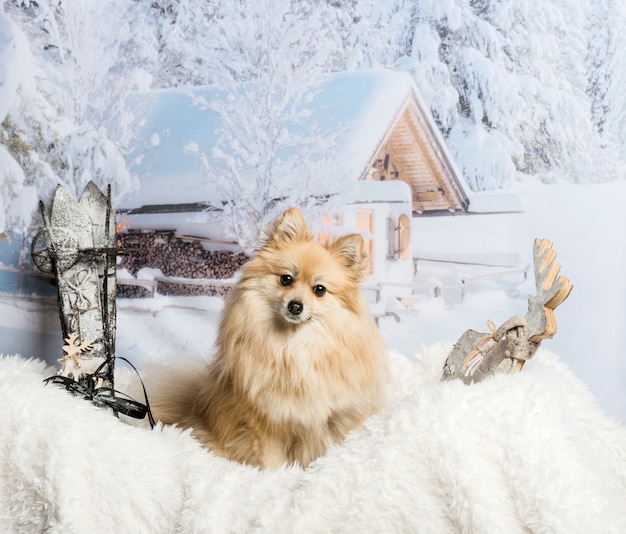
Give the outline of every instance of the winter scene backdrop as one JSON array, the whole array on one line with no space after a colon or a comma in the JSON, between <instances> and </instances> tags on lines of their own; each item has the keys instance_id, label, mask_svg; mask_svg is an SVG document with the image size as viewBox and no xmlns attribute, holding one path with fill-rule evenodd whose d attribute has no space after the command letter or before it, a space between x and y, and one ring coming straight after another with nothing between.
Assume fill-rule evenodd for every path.
<instances>
[{"instance_id":1,"label":"winter scene backdrop","mask_svg":"<svg viewBox=\"0 0 626 534\"><path fill-rule=\"evenodd\" d=\"M254 178L254 183L235 191L225 206L255 232L286 206L305 203L307 184L301 181L322 158L327 138L291 136L286 125L300 120L312 81L330 72L385 68L410 74L470 191L510 190L522 199L525 213L503 228L497 218L485 217L466 235L440 218L430 219L440 241L457 254L473 254L476 243L488 242L530 257L535 236L552 240L563 272L574 283L574 291L556 312L558 331L554 339L543 342L584 380L609 415L626 422L626 209L626 64L626 5L620 0L566 0L502 2L495 0L361 0L331 2L272 0L166 0L119 2L114 0L56 1L7 0L0 4L0 239L13 255L0 256L5 265L28 266L30 241L40 224L37 201L49 201L58 183L78 197L90 179L103 189L111 183L114 207L139 189L139 176L133 175L127 154L134 132L126 106L130 96L151 90L211 85L224 93L224 102L210 104L229 122L221 140L228 149L209 155L227 165L233 178ZM531 267L528 280L507 278L468 285L463 299L444 294L420 300L398 313L378 321L388 345L409 356L424 346L441 340L455 341L469 327L485 332L487 319L499 324L515 313L526 313L526 296L534 290ZM186 297L182 300L160 296L137 303L119 299L117 353L139 364L144 359L209 352L222 302L219 297ZM0 294L0 352L42 358L54 364L62 345L56 312L30 301ZM467 274L458 266L432 276L456 281ZM277 159L280 150L297 153L297 157ZM420 233L418 219L414 219L413 240ZM270 210L266 198L282 200Z\"/></svg>"}]
</instances>

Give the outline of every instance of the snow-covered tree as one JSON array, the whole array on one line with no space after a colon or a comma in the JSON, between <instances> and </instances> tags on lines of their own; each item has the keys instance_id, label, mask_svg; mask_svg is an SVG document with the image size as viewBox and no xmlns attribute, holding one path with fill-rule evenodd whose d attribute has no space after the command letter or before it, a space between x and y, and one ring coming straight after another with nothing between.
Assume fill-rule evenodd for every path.
<instances>
[{"instance_id":1,"label":"snow-covered tree","mask_svg":"<svg viewBox=\"0 0 626 534\"><path fill-rule=\"evenodd\" d=\"M611 159L626 159L626 99L623 94L626 83L626 71L623 67L623 59L626 54L626 36L624 32L624 24L626 20L626 4L618 0L599 0L590 15L588 25L589 42L587 60L588 81L587 92L591 101L591 117L601 136L603 146L609 149L614 148L616 152Z\"/></svg>"},{"instance_id":2,"label":"snow-covered tree","mask_svg":"<svg viewBox=\"0 0 626 534\"><path fill-rule=\"evenodd\" d=\"M121 82L115 81L115 70L124 61L119 39L113 54L106 47L107 27L121 24L109 18L111 11L96 9L96 13L85 14L86 5L69 2L34 2L24 0L6 3L7 13L0 5L0 72L7 73L0 85L0 232L16 231L25 234L42 223L37 208L38 200L49 200L57 184L62 184L77 197L91 179L103 189L111 183L115 194L121 194L134 186L120 150L110 139L105 126L118 100L126 90ZM84 14L86 27L81 27L81 18ZM29 29L28 36L18 25Z\"/></svg>"},{"instance_id":3,"label":"snow-covered tree","mask_svg":"<svg viewBox=\"0 0 626 534\"><path fill-rule=\"evenodd\" d=\"M47 119L55 114L37 91L32 58L26 36L0 6L0 234L7 234L11 231L26 232L31 228L32 214L36 207L39 192L52 187L48 180L54 173L52 168L58 160L55 153L55 142L59 138ZM44 152L47 157L40 157L39 151Z\"/></svg>"},{"instance_id":4,"label":"snow-covered tree","mask_svg":"<svg viewBox=\"0 0 626 534\"><path fill-rule=\"evenodd\" d=\"M137 3L117 2L113 0L53 1L48 0L30 7L32 21L40 30L34 44L42 49L38 52L48 60L43 66L55 94L53 97L67 118L78 125L106 126L122 97L134 86L148 87L142 80L143 66L153 46L145 46L137 36L151 36L150 32L142 31L149 22Z\"/></svg>"},{"instance_id":5,"label":"snow-covered tree","mask_svg":"<svg viewBox=\"0 0 626 534\"><path fill-rule=\"evenodd\" d=\"M620 0L516 0L336 0L319 2L288 0L154 0L150 2L120 2L116 0L7 0L0 5L2 19L0 63L4 78L0 85L0 230L29 227L26 198L45 197L59 181L78 195L89 178L102 186L112 182L114 197L133 186L117 149L132 132L112 129L111 119L129 90L216 83L228 96L220 103L208 103L225 116L221 154L229 154L230 182L215 183L257 227L281 208L280 199L302 202L307 193L331 192L314 166L323 160L324 147L314 135L296 135L312 81L324 72L375 67L402 69L411 73L470 185L476 190L508 186L519 171L551 181L591 182L625 177L626 148L625 41L626 7ZM231 211L233 232L244 226ZM221 153L204 155L215 162Z\"/></svg>"},{"instance_id":6,"label":"snow-covered tree","mask_svg":"<svg viewBox=\"0 0 626 534\"><path fill-rule=\"evenodd\" d=\"M155 0L150 3L150 15L156 54L153 62L152 71L154 75L152 88L173 87L183 85L209 85L213 79L213 70L209 68L207 58L212 55L208 43L219 22L216 13L217 7L216 2L203 0Z\"/></svg>"},{"instance_id":7,"label":"snow-covered tree","mask_svg":"<svg viewBox=\"0 0 626 534\"><path fill-rule=\"evenodd\" d=\"M335 24L342 37L344 51L342 69L351 70L387 67L393 64L402 49L401 35L405 33L405 28L411 24L411 20L408 14L410 10L399 3L389 2L382 2L375 0L360 0L352 2L337 2L333 4L338 8L335 12L336 19Z\"/></svg>"},{"instance_id":8,"label":"snow-covered tree","mask_svg":"<svg viewBox=\"0 0 626 534\"><path fill-rule=\"evenodd\" d=\"M463 171L465 177L475 190L488 189L509 185L517 171L533 174L547 181L558 179L576 182L590 182L613 178L617 175L604 172L600 164L608 158L594 125L609 115L617 119L612 124L613 138L624 139L615 135L623 113L614 111L624 106L623 92L618 91L623 68L616 64L624 54L624 41L621 30L626 22L623 7L616 2L601 0L585 4L572 0L502 2L498 0L394 0L357 3L358 20L375 20L381 10L400 13L409 24L386 24L399 51L394 66L411 72ZM592 62L604 65L599 74L585 65L589 44L600 38L600 45L611 40L611 48L599 46ZM596 102L597 115L592 121L589 111L589 75L603 95ZM352 43L368 39L365 35L351 38ZM375 52L361 47L360 53L371 54L376 59ZM596 19L596 30L591 29L588 21ZM359 24L351 29L360 33Z\"/></svg>"},{"instance_id":9,"label":"snow-covered tree","mask_svg":"<svg viewBox=\"0 0 626 534\"><path fill-rule=\"evenodd\" d=\"M209 59L216 87L223 91L224 99L204 104L222 117L221 139L218 148L204 157L217 161L227 169L224 173L206 172L221 195L225 215L233 234L244 249L249 250L255 243L264 225L290 205L297 205L311 212L322 197L340 193L341 184L327 184L323 171L326 150L333 139L320 139L315 132L301 130L301 123L313 110L306 108L315 82L342 48L338 47L336 31L329 25L325 10L319 7L317 2L301 2L286 0L241 0L220 2L215 16L220 21L206 41L213 51Z\"/></svg>"}]
</instances>

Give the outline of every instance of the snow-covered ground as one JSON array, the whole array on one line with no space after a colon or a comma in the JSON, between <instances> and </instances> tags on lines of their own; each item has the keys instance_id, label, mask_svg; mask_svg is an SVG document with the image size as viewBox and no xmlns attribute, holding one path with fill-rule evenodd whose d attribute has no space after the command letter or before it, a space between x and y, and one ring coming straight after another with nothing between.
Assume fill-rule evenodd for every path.
<instances>
[{"instance_id":1,"label":"snow-covered ground","mask_svg":"<svg viewBox=\"0 0 626 534\"><path fill-rule=\"evenodd\" d=\"M544 341L543 345L557 353L587 384L610 415L626 422L626 330L624 326L626 314L626 214L622 207L626 197L626 182L616 182L590 186L565 184L546 186L529 181L515 187L526 203L525 221L529 255L535 236L552 240L562 272L575 285L571 295L556 311L558 330L553 339ZM498 290L473 293L471 285L463 302L448 309L442 299L435 299L419 304L417 314L399 323L387 318L381 325L389 345L406 353L424 343L429 344L438 340L457 340L468 327L487 333L486 320L491 319L498 325L514 313L525 313L527 295L534 292L531 269L528 282L520 286L518 297L510 297Z\"/></svg>"}]
</instances>

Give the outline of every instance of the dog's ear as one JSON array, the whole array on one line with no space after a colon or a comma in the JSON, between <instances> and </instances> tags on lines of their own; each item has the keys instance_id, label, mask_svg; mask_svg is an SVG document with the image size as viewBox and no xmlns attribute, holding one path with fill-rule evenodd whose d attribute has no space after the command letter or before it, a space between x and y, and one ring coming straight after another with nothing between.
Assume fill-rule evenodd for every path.
<instances>
[{"instance_id":1,"label":"dog's ear","mask_svg":"<svg viewBox=\"0 0 626 534\"><path fill-rule=\"evenodd\" d=\"M291 208L285 211L281 219L276 219L270 228L266 233L268 241L285 240L309 240L313 238L313 234L308 229L305 219L297 208Z\"/></svg>"},{"instance_id":2,"label":"dog's ear","mask_svg":"<svg viewBox=\"0 0 626 534\"><path fill-rule=\"evenodd\" d=\"M357 234L350 234L339 237L330 243L328 247L330 251L338 254L344 266L360 271L363 270L366 257L366 254L363 247L364 241L361 235Z\"/></svg>"}]
</instances>

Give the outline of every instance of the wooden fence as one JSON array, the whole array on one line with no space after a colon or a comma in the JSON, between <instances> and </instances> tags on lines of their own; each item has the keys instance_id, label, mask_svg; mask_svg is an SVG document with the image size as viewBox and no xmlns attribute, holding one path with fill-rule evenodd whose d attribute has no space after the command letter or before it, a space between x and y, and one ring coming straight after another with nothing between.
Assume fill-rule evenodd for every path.
<instances>
[{"instance_id":1,"label":"wooden fence","mask_svg":"<svg viewBox=\"0 0 626 534\"><path fill-rule=\"evenodd\" d=\"M512 269L506 269L492 273L462 278L458 284L412 284L388 282L384 283L365 283L361 285L376 316L393 314L404 307L408 309L414 302L414 298L419 296L428 297L442 297L447 303L452 304L453 300L450 296L450 291L458 291L462 301L466 293L468 285L476 282L521 274L525 281L527 277L528 266ZM166 276L156 276L150 279L122 278L117 278L117 284L147 288L150 297L158 296L158 287L160 283L218 287L232 287L236 282L237 278L223 279L189 278ZM55 302L55 297L30 294L23 293L24 282L26 277L31 277L41 280L51 281L52 275L29 269L0 265L0 277L2 272L18 274L17 291L13 294L1 293L0 298L7 300L23 299L48 303ZM381 296L385 287L402 288L410 289L411 296L398 299L399 308L395 310L381 309L380 305L387 304L381 302ZM126 303L121 308L137 308ZM189 309L197 309L190 302ZM177 303L176 307L185 307ZM123 299L129 301L134 299Z\"/></svg>"}]
</instances>

